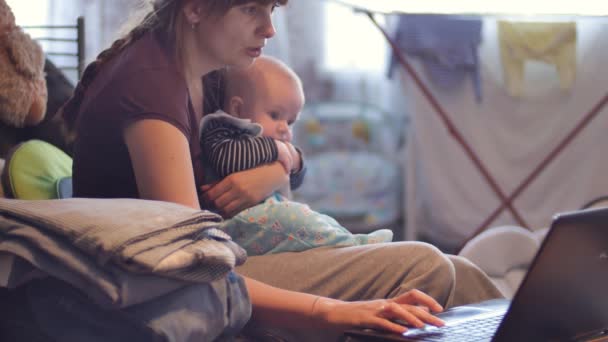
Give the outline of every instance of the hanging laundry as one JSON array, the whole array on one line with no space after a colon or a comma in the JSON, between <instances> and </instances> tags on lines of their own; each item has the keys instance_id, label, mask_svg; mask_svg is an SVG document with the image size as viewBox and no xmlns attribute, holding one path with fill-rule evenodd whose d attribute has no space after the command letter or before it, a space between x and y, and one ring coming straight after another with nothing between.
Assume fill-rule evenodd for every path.
<instances>
[{"instance_id":1,"label":"hanging laundry","mask_svg":"<svg viewBox=\"0 0 608 342\"><path fill-rule=\"evenodd\" d=\"M572 22L549 23L545 22L518 22L498 21L498 31L504 78L507 90L511 96L518 97L522 95L524 86L524 68L526 60L536 60L555 65L559 76L561 89L565 90L570 89L575 79L576 69L576 46L577 34L576 23Z\"/></svg>"},{"instance_id":2,"label":"hanging laundry","mask_svg":"<svg viewBox=\"0 0 608 342\"><path fill-rule=\"evenodd\" d=\"M468 75L472 80L476 98L479 103L482 99L478 55L478 48L481 41L481 33L482 21L477 17L467 18L442 15L435 15L415 14L413 15L400 15L397 28L393 37L396 44L402 51L421 60L429 77L434 84L443 89L455 89ZM393 53L389 68L389 76L391 76L395 65L398 61Z\"/></svg>"}]
</instances>

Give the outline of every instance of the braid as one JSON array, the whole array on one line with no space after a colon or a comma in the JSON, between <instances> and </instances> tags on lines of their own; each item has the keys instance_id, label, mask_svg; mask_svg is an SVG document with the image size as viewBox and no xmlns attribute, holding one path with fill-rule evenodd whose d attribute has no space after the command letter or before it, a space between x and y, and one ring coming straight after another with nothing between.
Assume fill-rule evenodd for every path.
<instances>
[{"instance_id":1,"label":"braid","mask_svg":"<svg viewBox=\"0 0 608 342\"><path fill-rule=\"evenodd\" d=\"M158 26L158 22L156 12L152 11L143 19L141 23L134 28L122 38L118 39L107 49L101 52L94 61L89 64L85 69L81 78L76 87L72 96L59 110L59 114L63 116L69 130L74 131L78 115L79 109L88 88L92 83L98 72L106 62L110 60L121 52L123 49L139 39L147 32Z\"/></svg>"}]
</instances>

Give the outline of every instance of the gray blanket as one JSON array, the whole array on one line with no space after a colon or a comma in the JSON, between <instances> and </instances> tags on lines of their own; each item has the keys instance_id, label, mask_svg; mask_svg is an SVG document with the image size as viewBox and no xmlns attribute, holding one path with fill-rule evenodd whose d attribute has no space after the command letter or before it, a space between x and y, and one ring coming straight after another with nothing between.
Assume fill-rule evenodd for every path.
<instances>
[{"instance_id":1,"label":"gray blanket","mask_svg":"<svg viewBox=\"0 0 608 342\"><path fill-rule=\"evenodd\" d=\"M197 210L171 203L130 199L94 199L74 198L61 200L27 201L0 199L0 254L4 253L5 265L8 256L16 256L29 262L25 263L12 262L12 268L3 267L0 272L14 272L13 276L0 273L0 280L4 279L7 287L16 286L35 269L68 282L80 289L101 306L124 307L143 302L194 282L209 282L220 278L245 261L245 252L217 227L222 217L210 212ZM23 270L29 266L33 270Z\"/></svg>"}]
</instances>

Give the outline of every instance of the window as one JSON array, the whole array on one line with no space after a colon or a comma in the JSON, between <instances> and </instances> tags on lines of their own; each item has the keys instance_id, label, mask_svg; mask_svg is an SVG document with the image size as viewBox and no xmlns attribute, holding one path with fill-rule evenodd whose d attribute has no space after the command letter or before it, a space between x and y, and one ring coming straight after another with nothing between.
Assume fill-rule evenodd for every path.
<instances>
[{"instance_id":1,"label":"window","mask_svg":"<svg viewBox=\"0 0 608 342\"><path fill-rule=\"evenodd\" d=\"M324 67L333 71L352 70L353 69L370 72L384 72L386 67L388 48L385 38L380 31L365 14L355 12L349 7L328 1L324 3L325 25L326 29ZM384 16L378 16L377 20L382 25L386 24Z\"/></svg>"},{"instance_id":2,"label":"window","mask_svg":"<svg viewBox=\"0 0 608 342\"><path fill-rule=\"evenodd\" d=\"M20 0L6 0L7 3L11 8L16 19L16 23L21 26L34 25L41 25L48 24L48 17L47 19L49 0L30 0L26 1Z\"/></svg>"}]
</instances>

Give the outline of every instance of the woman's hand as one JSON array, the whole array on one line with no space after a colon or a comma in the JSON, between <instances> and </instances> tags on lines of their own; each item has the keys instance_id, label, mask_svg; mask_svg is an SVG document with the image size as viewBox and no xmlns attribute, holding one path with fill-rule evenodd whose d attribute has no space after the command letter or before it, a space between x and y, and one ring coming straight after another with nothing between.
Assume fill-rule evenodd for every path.
<instances>
[{"instance_id":1,"label":"woman's hand","mask_svg":"<svg viewBox=\"0 0 608 342\"><path fill-rule=\"evenodd\" d=\"M370 301L344 302L320 297L313 307L313 318L319 320L321 324L332 329L337 329L341 331L351 328L369 328L388 331L400 334L407 331L407 327L402 324L395 323L396 319L412 327L420 328L427 324L442 326L444 322L432 314L444 310L433 298L418 290L412 290L396 298Z\"/></svg>"},{"instance_id":2,"label":"woman's hand","mask_svg":"<svg viewBox=\"0 0 608 342\"><path fill-rule=\"evenodd\" d=\"M231 174L215 184L202 186L203 196L204 201L212 205L225 217L231 217L243 210L251 207L257 204L277 190L289 182L289 178L280 164L277 162L271 164L260 166L256 168Z\"/></svg>"}]
</instances>

